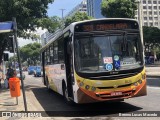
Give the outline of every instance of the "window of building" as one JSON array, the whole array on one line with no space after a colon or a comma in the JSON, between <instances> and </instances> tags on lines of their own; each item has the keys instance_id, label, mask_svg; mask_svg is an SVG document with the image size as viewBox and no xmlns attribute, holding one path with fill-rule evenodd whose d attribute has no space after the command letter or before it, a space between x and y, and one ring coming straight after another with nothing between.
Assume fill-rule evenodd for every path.
<instances>
[{"instance_id":1,"label":"window of building","mask_svg":"<svg viewBox=\"0 0 160 120\"><path fill-rule=\"evenodd\" d=\"M155 22L155 26L158 26L158 22Z\"/></svg>"},{"instance_id":2,"label":"window of building","mask_svg":"<svg viewBox=\"0 0 160 120\"><path fill-rule=\"evenodd\" d=\"M154 11L154 15L157 15L157 11Z\"/></svg>"},{"instance_id":3,"label":"window of building","mask_svg":"<svg viewBox=\"0 0 160 120\"><path fill-rule=\"evenodd\" d=\"M143 6L143 9L147 9L147 7L145 6Z\"/></svg>"},{"instance_id":4,"label":"window of building","mask_svg":"<svg viewBox=\"0 0 160 120\"><path fill-rule=\"evenodd\" d=\"M147 11L144 11L143 14L146 15L147 15Z\"/></svg>"},{"instance_id":5,"label":"window of building","mask_svg":"<svg viewBox=\"0 0 160 120\"><path fill-rule=\"evenodd\" d=\"M153 20L153 18L151 17L149 17L149 20Z\"/></svg>"},{"instance_id":6,"label":"window of building","mask_svg":"<svg viewBox=\"0 0 160 120\"><path fill-rule=\"evenodd\" d=\"M160 5L159 8L160 10Z\"/></svg>"},{"instance_id":7,"label":"window of building","mask_svg":"<svg viewBox=\"0 0 160 120\"><path fill-rule=\"evenodd\" d=\"M152 11L149 11L149 15L152 15Z\"/></svg>"},{"instance_id":8,"label":"window of building","mask_svg":"<svg viewBox=\"0 0 160 120\"><path fill-rule=\"evenodd\" d=\"M149 0L148 3L149 4L151 4L151 0Z\"/></svg>"},{"instance_id":9,"label":"window of building","mask_svg":"<svg viewBox=\"0 0 160 120\"><path fill-rule=\"evenodd\" d=\"M148 26L148 23L146 22L144 22L144 26Z\"/></svg>"},{"instance_id":10,"label":"window of building","mask_svg":"<svg viewBox=\"0 0 160 120\"><path fill-rule=\"evenodd\" d=\"M154 20L158 20L158 17L154 17Z\"/></svg>"},{"instance_id":11,"label":"window of building","mask_svg":"<svg viewBox=\"0 0 160 120\"><path fill-rule=\"evenodd\" d=\"M151 26L153 26L153 23L151 22L148 24Z\"/></svg>"},{"instance_id":12,"label":"window of building","mask_svg":"<svg viewBox=\"0 0 160 120\"><path fill-rule=\"evenodd\" d=\"M152 6L148 6L148 9L152 9Z\"/></svg>"},{"instance_id":13,"label":"window of building","mask_svg":"<svg viewBox=\"0 0 160 120\"><path fill-rule=\"evenodd\" d=\"M147 1L143 0L143 4L146 4L146 2Z\"/></svg>"},{"instance_id":14,"label":"window of building","mask_svg":"<svg viewBox=\"0 0 160 120\"><path fill-rule=\"evenodd\" d=\"M154 6L154 9L157 9L157 6Z\"/></svg>"},{"instance_id":15,"label":"window of building","mask_svg":"<svg viewBox=\"0 0 160 120\"><path fill-rule=\"evenodd\" d=\"M160 4L160 0L158 3Z\"/></svg>"},{"instance_id":16,"label":"window of building","mask_svg":"<svg viewBox=\"0 0 160 120\"><path fill-rule=\"evenodd\" d=\"M157 1L153 1L153 4L157 4Z\"/></svg>"},{"instance_id":17,"label":"window of building","mask_svg":"<svg viewBox=\"0 0 160 120\"><path fill-rule=\"evenodd\" d=\"M144 20L147 20L147 17L144 17Z\"/></svg>"}]
</instances>

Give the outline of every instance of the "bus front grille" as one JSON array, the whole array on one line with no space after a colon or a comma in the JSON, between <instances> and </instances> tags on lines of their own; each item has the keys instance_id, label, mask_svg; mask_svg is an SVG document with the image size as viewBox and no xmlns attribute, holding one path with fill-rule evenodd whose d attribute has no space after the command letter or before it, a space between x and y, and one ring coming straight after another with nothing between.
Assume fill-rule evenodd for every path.
<instances>
[{"instance_id":1,"label":"bus front grille","mask_svg":"<svg viewBox=\"0 0 160 120\"><path fill-rule=\"evenodd\" d=\"M113 89L114 87L115 86L112 86L108 87L96 87L99 89ZM120 85L116 88L127 87L133 85L131 84L128 84L124 85Z\"/></svg>"},{"instance_id":2,"label":"bus front grille","mask_svg":"<svg viewBox=\"0 0 160 120\"><path fill-rule=\"evenodd\" d=\"M96 96L101 98L103 99L107 99L111 98L109 99L114 98L127 97L132 96L130 95L134 92L131 90L127 91L122 92L122 94L120 95L114 95L114 96L110 94L112 93L106 93L100 94L96 94Z\"/></svg>"}]
</instances>

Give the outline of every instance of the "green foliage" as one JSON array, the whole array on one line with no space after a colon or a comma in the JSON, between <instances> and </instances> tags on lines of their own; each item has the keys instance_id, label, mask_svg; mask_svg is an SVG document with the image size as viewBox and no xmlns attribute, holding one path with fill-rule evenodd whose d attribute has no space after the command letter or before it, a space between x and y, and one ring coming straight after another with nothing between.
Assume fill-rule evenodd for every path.
<instances>
[{"instance_id":1,"label":"green foliage","mask_svg":"<svg viewBox=\"0 0 160 120\"><path fill-rule=\"evenodd\" d=\"M136 0L102 0L101 9L102 15L106 17L117 18L134 18L135 16L135 10L137 10L137 5Z\"/></svg>"},{"instance_id":2,"label":"green foliage","mask_svg":"<svg viewBox=\"0 0 160 120\"><path fill-rule=\"evenodd\" d=\"M46 28L50 33L54 33L56 29L57 30L59 27L60 29L60 25L61 19L59 17L55 16L52 17L39 19L38 23L40 27L41 25L42 28Z\"/></svg>"},{"instance_id":3,"label":"green foliage","mask_svg":"<svg viewBox=\"0 0 160 120\"><path fill-rule=\"evenodd\" d=\"M143 34L145 49L145 51L149 51L147 50L154 52L156 52L157 55L160 56L160 29L159 29L156 27L151 27L143 26Z\"/></svg>"},{"instance_id":4,"label":"green foliage","mask_svg":"<svg viewBox=\"0 0 160 120\"><path fill-rule=\"evenodd\" d=\"M36 25L40 25L38 23L39 19L48 17L47 16L47 14L48 4L53 2L55 0L0 0L0 13L1 17L0 18L0 22L5 21L11 21L13 17L16 17L17 22L18 34L20 36L22 32L29 30L33 31L34 30L35 30Z\"/></svg>"},{"instance_id":5,"label":"green foliage","mask_svg":"<svg viewBox=\"0 0 160 120\"><path fill-rule=\"evenodd\" d=\"M89 16L85 13L77 12L74 16L70 17L65 20L65 27L66 27L72 23L74 22L86 20L92 19L93 18Z\"/></svg>"},{"instance_id":6,"label":"green foliage","mask_svg":"<svg viewBox=\"0 0 160 120\"><path fill-rule=\"evenodd\" d=\"M143 26L143 36L145 44L150 44L155 45L160 44L160 29L156 27L151 27Z\"/></svg>"},{"instance_id":7,"label":"green foliage","mask_svg":"<svg viewBox=\"0 0 160 120\"><path fill-rule=\"evenodd\" d=\"M35 42L36 43L31 44L31 43L24 46L20 48L20 55L22 59L22 62L26 62L26 61L30 63L28 64L36 65L36 62L40 61L40 51L41 45L40 44Z\"/></svg>"}]
</instances>

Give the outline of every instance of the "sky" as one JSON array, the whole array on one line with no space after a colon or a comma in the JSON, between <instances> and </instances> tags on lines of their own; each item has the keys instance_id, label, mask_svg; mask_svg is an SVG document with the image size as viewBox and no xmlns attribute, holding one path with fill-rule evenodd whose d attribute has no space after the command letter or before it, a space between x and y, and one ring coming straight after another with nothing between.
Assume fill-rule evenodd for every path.
<instances>
[{"instance_id":1,"label":"sky","mask_svg":"<svg viewBox=\"0 0 160 120\"><path fill-rule=\"evenodd\" d=\"M81 0L53 0L55 1L51 4L49 4L48 15L49 17L54 16L62 17L62 10L59 9L65 9L63 12L64 16L68 13L75 7L77 7L75 6L79 4L83 1Z\"/></svg>"}]
</instances>

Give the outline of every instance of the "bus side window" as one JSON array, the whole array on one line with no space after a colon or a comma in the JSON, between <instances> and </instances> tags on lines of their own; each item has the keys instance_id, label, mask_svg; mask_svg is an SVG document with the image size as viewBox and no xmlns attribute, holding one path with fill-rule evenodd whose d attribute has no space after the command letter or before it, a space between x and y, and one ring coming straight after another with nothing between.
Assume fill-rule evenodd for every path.
<instances>
[{"instance_id":1,"label":"bus side window","mask_svg":"<svg viewBox=\"0 0 160 120\"><path fill-rule=\"evenodd\" d=\"M58 59L59 63L64 63L64 39L62 37L58 42Z\"/></svg>"},{"instance_id":2,"label":"bus side window","mask_svg":"<svg viewBox=\"0 0 160 120\"><path fill-rule=\"evenodd\" d=\"M54 52L53 50L54 61L54 64L57 64L58 62L58 45L56 40L54 43L54 49L53 47Z\"/></svg>"},{"instance_id":3,"label":"bus side window","mask_svg":"<svg viewBox=\"0 0 160 120\"><path fill-rule=\"evenodd\" d=\"M50 49L50 64L53 64L53 44L51 44Z\"/></svg>"}]
</instances>

